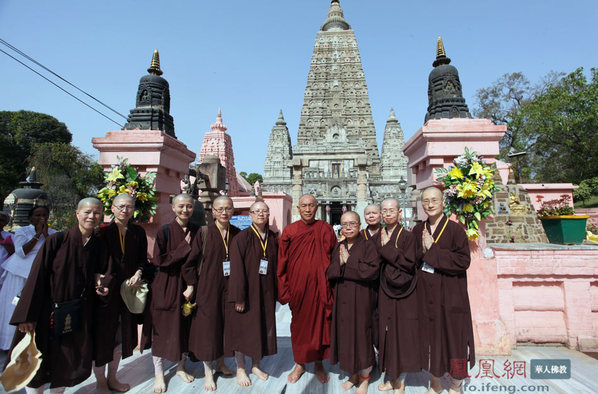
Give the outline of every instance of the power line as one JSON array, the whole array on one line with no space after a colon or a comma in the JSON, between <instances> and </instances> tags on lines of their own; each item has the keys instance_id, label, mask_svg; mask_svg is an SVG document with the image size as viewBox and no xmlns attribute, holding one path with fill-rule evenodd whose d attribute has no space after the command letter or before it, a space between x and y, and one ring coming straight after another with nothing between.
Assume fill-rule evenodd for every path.
<instances>
[{"instance_id":1,"label":"power line","mask_svg":"<svg viewBox=\"0 0 598 394\"><path fill-rule=\"evenodd\" d=\"M49 82L78 101L109 120L113 122L122 128L123 126L113 119L98 110L82 100L66 90L42 74L32 68L18 59L13 56L2 49L0 51L11 58L30 70Z\"/></svg>"}]
</instances>

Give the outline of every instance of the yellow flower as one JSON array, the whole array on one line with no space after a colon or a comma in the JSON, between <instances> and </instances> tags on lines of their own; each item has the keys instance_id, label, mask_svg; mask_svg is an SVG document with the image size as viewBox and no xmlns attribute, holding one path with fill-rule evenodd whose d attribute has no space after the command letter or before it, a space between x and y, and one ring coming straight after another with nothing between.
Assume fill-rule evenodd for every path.
<instances>
[{"instance_id":1,"label":"yellow flower","mask_svg":"<svg viewBox=\"0 0 598 394\"><path fill-rule=\"evenodd\" d=\"M463 174L460 168L456 167L455 167L448 173L453 177L458 179L462 179L463 178Z\"/></svg>"},{"instance_id":2,"label":"yellow flower","mask_svg":"<svg viewBox=\"0 0 598 394\"><path fill-rule=\"evenodd\" d=\"M474 206L472 204L468 203L466 204L465 204L463 208L463 212L468 213L473 212L474 210Z\"/></svg>"},{"instance_id":3,"label":"yellow flower","mask_svg":"<svg viewBox=\"0 0 598 394\"><path fill-rule=\"evenodd\" d=\"M111 173L109 173L106 177L106 181L111 182L115 182L119 179L124 179L124 177L119 169L115 168L114 168Z\"/></svg>"},{"instance_id":4,"label":"yellow flower","mask_svg":"<svg viewBox=\"0 0 598 394\"><path fill-rule=\"evenodd\" d=\"M475 196L478 190L478 187L475 182L470 181L472 180L467 179L462 185L457 185L457 190L459 191L458 196L458 197L467 199L471 198Z\"/></svg>"},{"instance_id":5,"label":"yellow flower","mask_svg":"<svg viewBox=\"0 0 598 394\"><path fill-rule=\"evenodd\" d=\"M466 232L466 234L469 240L473 241L480 237L480 234L478 230L476 229L467 229Z\"/></svg>"},{"instance_id":6,"label":"yellow flower","mask_svg":"<svg viewBox=\"0 0 598 394\"><path fill-rule=\"evenodd\" d=\"M119 194L122 194L127 193L127 189L126 186L122 185L121 185L118 190Z\"/></svg>"},{"instance_id":7,"label":"yellow flower","mask_svg":"<svg viewBox=\"0 0 598 394\"><path fill-rule=\"evenodd\" d=\"M474 162L468 174L469 175L477 175L476 178L477 178L481 175L486 175L486 171L485 170L479 162Z\"/></svg>"},{"instance_id":8,"label":"yellow flower","mask_svg":"<svg viewBox=\"0 0 598 394\"><path fill-rule=\"evenodd\" d=\"M130 182L129 183L128 181L127 186L137 188L139 186L138 183L139 182L133 181Z\"/></svg>"},{"instance_id":9,"label":"yellow flower","mask_svg":"<svg viewBox=\"0 0 598 394\"><path fill-rule=\"evenodd\" d=\"M147 200L147 195L144 193L141 192L136 194L138 195L136 196L139 201L143 202Z\"/></svg>"},{"instance_id":10,"label":"yellow flower","mask_svg":"<svg viewBox=\"0 0 598 394\"><path fill-rule=\"evenodd\" d=\"M108 189L107 193L109 197L112 197L116 195L117 194L115 190L111 189Z\"/></svg>"}]
</instances>

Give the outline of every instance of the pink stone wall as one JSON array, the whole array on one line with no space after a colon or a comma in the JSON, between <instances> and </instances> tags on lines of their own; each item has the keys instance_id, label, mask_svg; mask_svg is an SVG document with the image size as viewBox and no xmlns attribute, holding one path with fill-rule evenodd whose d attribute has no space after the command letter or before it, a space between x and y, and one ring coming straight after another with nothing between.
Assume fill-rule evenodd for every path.
<instances>
[{"instance_id":1,"label":"pink stone wall","mask_svg":"<svg viewBox=\"0 0 598 394\"><path fill-rule=\"evenodd\" d=\"M525 250L518 250L496 247L494 250L497 269L498 289L498 303L501 321L506 325L512 344L530 342L539 344L546 343L561 343L571 348L587 351L598 351L598 248L576 248Z\"/></svg>"},{"instance_id":2,"label":"pink stone wall","mask_svg":"<svg viewBox=\"0 0 598 394\"><path fill-rule=\"evenodd\" d=\"M290 223L292 207L292 197L285 193L263 192L262 197L263 201L267 204L270 210L270 218L269 225L272 230L281 234L283 229ZM247 197L232 197L235 209L235 215L249 215L249 208L256 200L255 196L251 196Z\"/></svg>"},{"instance_id":3,"label":"pink stone wall","mask_svg":"<svg viewBox=\"0 0 598 394\"><path fill-rule=\"evenodd\" d=\"M538 196L543 196L542 201L559 200L562 194L566 194L570 196L570 206L573 207L572 190L579 187L570 183L547 183L545 184L520 184L528 193L533 205L536 210L540 209L541 205L541 201L538 201Z\"/></svg>"}]
</instances>

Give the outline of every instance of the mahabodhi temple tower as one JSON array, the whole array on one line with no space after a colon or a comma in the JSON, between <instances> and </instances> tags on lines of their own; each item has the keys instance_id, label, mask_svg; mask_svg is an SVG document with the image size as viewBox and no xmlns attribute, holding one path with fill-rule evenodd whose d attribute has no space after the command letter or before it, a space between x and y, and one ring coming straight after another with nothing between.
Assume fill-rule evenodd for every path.
<instances>
[{"instance_id":1,"label":"mahabodhi temple tower","mask_svg":"<svg viewBox=\"0 0 598 394\"><path fill-rule=\"evenodd\" d=\"M386 197L397 197L397 182L402 178L407 179L407 159L402 152L404 141L403 131L392 109L387 120L381 155L379 154L366 81L354 32L345 19L338 0L333 0L326 19L317 34L310 66L299 125L296 145L292 147L288 128L281 111L270 136L264 169L264 189L271 192L285 192L293 196L293 221L299 217L295 207L301 194L312 193L320 203L318 217L332 224L340 223L340 217L345 210L354 210L361 214L368 203L374 202L378 203Z\"/></svg>"}]
</instances>

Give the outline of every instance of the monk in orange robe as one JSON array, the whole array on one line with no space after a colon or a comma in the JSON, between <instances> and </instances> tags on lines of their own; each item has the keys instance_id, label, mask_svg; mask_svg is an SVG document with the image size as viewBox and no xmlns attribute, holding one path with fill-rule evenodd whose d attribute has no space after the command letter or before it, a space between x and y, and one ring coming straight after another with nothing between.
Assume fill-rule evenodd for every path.
<instances>
[{"instance_id":1,"label":"monk in orange robe","mask_svg":"<svg viewBox=\"0 0 598 394\"><path fill-rule=\"evenodd\" d=\"M319 204L312 195L307 194L301 197L298 207L301 219L287 226L283 231L279 247L277 272L278 280L278 299L281 304L288 303L292 313L291 330L291 342L296 366L288 376L288 382L295 383L304 374L306 363L315 362L314 372L321 383L327 383L329 377L322 364L322 360L329 358L332 303L332 291L326 276L326 271L330 263L330 257L337 240L333 227L323 221L314 219Z\"/></svg>"}]
</instances>

